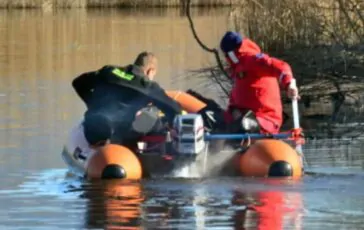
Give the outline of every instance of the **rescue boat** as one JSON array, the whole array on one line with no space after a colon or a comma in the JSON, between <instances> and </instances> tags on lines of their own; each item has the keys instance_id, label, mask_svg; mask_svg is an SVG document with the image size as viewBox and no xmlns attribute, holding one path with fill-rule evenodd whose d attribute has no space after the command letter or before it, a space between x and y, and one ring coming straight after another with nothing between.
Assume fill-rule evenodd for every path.
<instances>
[{"instance_id":1,"label":"rescue boat","mask_svg":"<svg viewBox=\"0 0 364 230\"><path fill-rule=\"evenodd\" d=\"M115 178L136 180L153 176L166 176L185 170L190 177L193 173L197 177L213 175L210 165L215 167L215 175L222 176L263 177L280 177L299 178L303 175L302 152L300 148L302 141L299 131L298 120L295 120L295 128L291 131L274 135L252 134L210 134L205 131L202 116L196 113L207 105L203 102L183 91L167 91L168 95L179 103L187 113L176 117L173 126L173 132L168 132L163 136L147 136L138 142L138 151L134 152L124 146L113 144L109 144L101 148L86 159L82 158L77 152L71 152L66 143L62 153L63 158L70 170L89 179L106 179ZM214 152L209 148L212 144L225 139L243 140L249 139L254 141L244 152L232 149ZM292 140L296 143L294 147L285 140ZM220 157L225 160L216 163ZM229 157L224 157L223 154L229 154Z\"/></svg>"}]
</instances>

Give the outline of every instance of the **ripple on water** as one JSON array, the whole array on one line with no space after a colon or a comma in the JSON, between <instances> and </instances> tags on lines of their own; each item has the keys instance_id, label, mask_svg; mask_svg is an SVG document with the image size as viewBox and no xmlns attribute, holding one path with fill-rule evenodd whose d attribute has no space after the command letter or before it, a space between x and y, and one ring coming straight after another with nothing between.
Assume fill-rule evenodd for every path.
<instances>
[{"instance_id":1,"label":"ripple on water","mask_svg":"<svg viewBox=\"0 0 364 230\"><path fill-rule=\"evenodd\" d=\"M76 194L71 194L67 193L67 190L75 186L80 186L82 183L82 181L78 180L74 177L67 177L67 170L63 169L53 169L40 172L36 172L24 178L25 182L17 186L17 188L13 189L0 190L0 194L5 195L10 198L25 198L39 196L56 196L59 198L74 198Z\"/></svg>"},{"instance_id":2,"label":"ripple on water","mask_svg":"<svg viewBox=\"0 0 364 230\"><path fill-rule=\"evenodd\" d=\"M5 204L7 210L0 211L0 222L5 229L24 229L28 228L43 229L102 229L116 227L137 227L167 229L179 228L186 229L235 229L239 228L252 229L260 228L273 229L284 229L308 227L314 229L320 227L324 229L334 225L336 229L342 226L356 228L362 224L364 215L362 197L362 175L325 175L321 174L309 175L300 181L265 179L219 178L209 179L185 179L179 178L143 180L139 182L101 181L87 182L71 176L67 176L65 169L55 169L31 174L25 178L25 182L11 190L1 190L1 203Z\"/></svg>"},{"instance_id":3,"label":"ripple on water","mask_svg":"<svg viewBox=\"0 0 364 230\"><path fill-rule=\"evenodd\" d=\"M24 178L25 181L19 185L14 189L0 190L1 197L0 201L7 209L0 211L0 222L4 229L55 229L59 228L68 229L76 229L80 225L78 220L79 218L86 206L85 202L77 198L76 192L72 195L66 191L75 186L79 186L82 182L73 177L73 179L65 177L67 171L63 169L55 169L32 173Z\"/></svg>"}]
</instances>

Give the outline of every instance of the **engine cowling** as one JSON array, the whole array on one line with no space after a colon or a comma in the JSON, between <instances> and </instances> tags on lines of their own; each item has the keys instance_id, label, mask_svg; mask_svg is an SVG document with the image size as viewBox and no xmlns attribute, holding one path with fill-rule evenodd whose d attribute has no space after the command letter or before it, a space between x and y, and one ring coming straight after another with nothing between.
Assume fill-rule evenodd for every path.
<instances>
[{"instance_id":1,"label":"engine cowling","mask_svg":"<svg viewBox=\"0 0 364 230\"><path fill-rule=\"evenodd\" d=\"M174 132L172 134L172 147L177 154L192 155L197 155L205 150L206 146L206 143L204 139L205 132L204 129L204 123L201 115L197 114L187 114L183 115L178 115L175 119L173 124L173 128Z\"/></svg>"}]
</instances>

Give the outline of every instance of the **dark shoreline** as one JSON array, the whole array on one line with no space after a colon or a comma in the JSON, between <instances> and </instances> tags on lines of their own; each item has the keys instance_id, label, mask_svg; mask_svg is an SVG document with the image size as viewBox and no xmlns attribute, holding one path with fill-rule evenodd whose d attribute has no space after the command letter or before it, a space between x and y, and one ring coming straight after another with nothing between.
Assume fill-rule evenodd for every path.
<instances>
[{"instance_id":1,"label":"dark shoreline","mask_svg":"<svg viewBox=\"0 0 364 230\"><path fill-rule=\"evenodd\" d=\"M106 8L135 9L162 8L166 9L171 8L185 8L188 1L174 0L166 0L162 1L158 0L139 0L141 1L125 0L113 1L110 3L109 1L93 0L75 0L71 1L67 0L44 0L35 2L31 0L22 1L20 0L14 0L10 1L4 0L0 0L0 9L10 9L8 10L17 9L74 9L78 8L85 9L102 9ZM197 0L190 3L192 8L215 8L230 7L234 6L239 5L239 0Z\"/></svg>"}]
</instances>

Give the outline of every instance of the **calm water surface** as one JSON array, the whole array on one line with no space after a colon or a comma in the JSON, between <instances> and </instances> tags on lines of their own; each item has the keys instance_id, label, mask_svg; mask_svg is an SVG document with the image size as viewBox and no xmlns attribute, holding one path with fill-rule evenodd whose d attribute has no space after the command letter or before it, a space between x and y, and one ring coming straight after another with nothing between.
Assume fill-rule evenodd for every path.
<instances>
[{"instance_id":1,"label":"calm water surface","mask_svg":"<svg viewBox=\"0 0 364 230\"><path fill-rule=\"evenodd\" d=\"M157 229L362 229L364 222L363 167L364 163L361 147L363 142L350 140L309 141L305 147L308 175L299 181L293 181L222 178L200 180L194 179L156 179L139 182L85 182L68 175L60 154L62 146L72 125L79 120L85 108L70 86L70 81L79 73L98 68L105 64L125 64L133 61L135 55L143 50L153 50L159 57L161 66L159 80L163 86L174 89L184 89L197 85L198 81L175 81L175 77L185 74L187 70L206 66L214 61L213 56L202 51L193 39L188 27L188 23L178 10L145 12L105 11L87 11L80 10L54 12L24 11L0 12L0 80L0 172L0 229ZM210 46L216 46L220 36L228 27L226 9L205 12L195 11L196 26L202 39Z\"/></svg>"}]
</instances>

